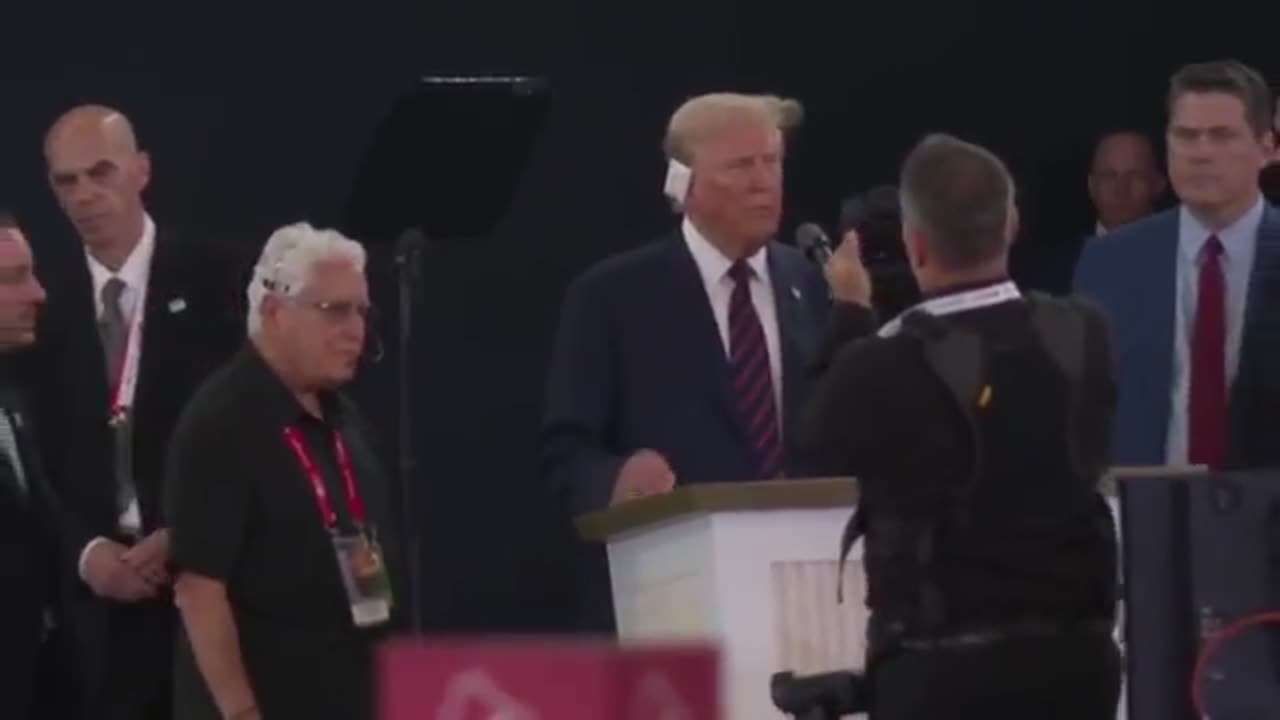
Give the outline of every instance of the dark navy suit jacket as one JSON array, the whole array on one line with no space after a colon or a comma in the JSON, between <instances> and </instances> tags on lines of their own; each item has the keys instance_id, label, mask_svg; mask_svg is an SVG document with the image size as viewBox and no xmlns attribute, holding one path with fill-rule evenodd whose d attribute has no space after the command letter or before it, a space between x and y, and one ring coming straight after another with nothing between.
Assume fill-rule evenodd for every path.
<instances>
[{"instance_id":1,"label":"dark navy suit jacket","mask_svg":"<svg viewBox=\"0 0 1280 720\"><path fill-rule=\"evenodd\" d=\"M1119 400L1114 422L1113 457L1116 465L1163 465L1170 414L1179 222L1176 208L1117 229L1086 244L1075 273L1074 291L1100 303L1111 325ZM1267 205L1259 227L1245 313L1239 365L1229 398L1228 464L1231 468L1280 466L1280 380L1280 209Z\"/></svg>"},{"instance_id":2,"label":"dark navy suit jacket","mask_svg":"<svg viewBox=\"0 0 1280 720\"><path fill-rule=\"evenodd\" d=\"M754 480L747 433L737 415L726 355L699 270L680 232L665 239L603 261L576 279L567 292L551 361L547 410L540 438L544 473L575 515L608 506L618 469L629 455L644 448L660 451L674 470L678 484ZM784 471L789 476L805 475L810 469L791 441L805 394L809 365L820 343L829 304L828 289L819 269L794 248L774 242L766 250L780 330L783 387L782 430L785 444Z\"/></svg>"}]
</instances>

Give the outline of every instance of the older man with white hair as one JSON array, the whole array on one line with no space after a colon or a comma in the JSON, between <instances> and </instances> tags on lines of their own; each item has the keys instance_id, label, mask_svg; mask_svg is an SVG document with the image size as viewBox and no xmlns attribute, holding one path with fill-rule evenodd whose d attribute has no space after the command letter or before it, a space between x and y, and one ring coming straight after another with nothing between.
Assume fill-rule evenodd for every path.
<instances>
[{"instance_id":1,"label":"older man with white hair","mask_svg":"<svg viewBox=\"0 0 1280 720\"><path fill-rule=\"evenodd\" d=\"M281 228L268 240L249 286L248 344L202 386L185 410L173 437L167 483L167 508L178 605L183 626L175 670L175 715L184 718L305 718L359 719L373 717L371 650L400 621L391 586L399 571L384 475L373 454L364 425L339 389L355 375L364 346L369 303L363 247L337 233L300 224Z\"/></svg>"},{"instance_id":2,"label":"older man with white hair","mask_svg":"<svg viewBox=\"0 0 1280 720\"><path fill-rule=\"evenodd\" d=\"M665 191L683 215L679 227L667 237L608 260L582 274L568 289L551 365L549 395L541 442L544 470L573 513L589 511L693 483L760 480L807 474L805 463L788 442L793 418L805 391L807 365L822 334L829 294L819 269L794 248L774 241L782 211L784 130L798 122L799 104L778 97L716 93L690 99L672 115L663 147L670 165ZM609 627L607 582L597 557L590 575L585 624L594 629Z\"/></svg>"}]
</instances>

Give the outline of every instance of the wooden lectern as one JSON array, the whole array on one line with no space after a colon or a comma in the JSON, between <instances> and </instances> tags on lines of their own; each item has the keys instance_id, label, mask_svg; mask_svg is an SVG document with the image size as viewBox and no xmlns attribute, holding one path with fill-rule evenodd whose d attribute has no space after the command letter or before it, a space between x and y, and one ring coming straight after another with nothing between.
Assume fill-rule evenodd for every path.
<instances>
[{"instance_id":1,"label":"wooden lectern","mask_svg":"<svg viewBox=\"0 0 1280 720\"><path fill-rule=\"evenodd\" d=\"M721 646L725 717L737 720L775 720L784 716L771 703L769 681L773 673L789 669L801 674L863 667L866 615L860 544L853 549L843 576L844 603L837 603L838 553L841 535L858 499L857 482L849 478L693 485L580 517L576 523L583 537L606 542L620 641L687 639L711 639Z\"/></svg>"}]
</instances>

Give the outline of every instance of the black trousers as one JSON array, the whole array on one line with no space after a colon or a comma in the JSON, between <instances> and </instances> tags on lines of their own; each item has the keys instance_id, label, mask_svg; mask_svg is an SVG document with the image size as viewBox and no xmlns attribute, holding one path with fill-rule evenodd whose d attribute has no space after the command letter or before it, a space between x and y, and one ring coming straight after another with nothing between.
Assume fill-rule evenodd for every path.
<instances>
[{"instance_id":1,"label":"black trousers","mask_svg":"<svg viewBox=\"0 0 1280 720\"><path fill-rule=\"evenodd\" d=\"M1115 720L1120 690L1121 662L1117 648L1109 636L1095 631L1060 635L1016 637L981 647L922 651L896 650L885 654L875 665L871 675L872 705L870 720L1021 719L1050 720Z\"/></svg>"},{"instance_id":2,"label":"black trousers","mask_svg":"<svg viewBox=\"0 0 1280 720\"><path fill-rule=\"evenodd\" d=\"M173 640L177 616L170 596L131 605L112 604L108 609L107 642L108 659L94 705L89 716L102 720L170 720L172 716L172 698Z\"/></svg>"}]
</instances>

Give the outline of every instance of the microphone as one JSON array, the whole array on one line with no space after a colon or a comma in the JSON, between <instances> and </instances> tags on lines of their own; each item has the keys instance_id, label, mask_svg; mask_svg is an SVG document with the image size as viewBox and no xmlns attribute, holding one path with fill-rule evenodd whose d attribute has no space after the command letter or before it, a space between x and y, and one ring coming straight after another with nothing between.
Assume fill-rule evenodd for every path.
<instances>
[{"instance_id":1,"label":"microphone","mask_svg":"<svg viewBox=\"0 0 1280 720\"><path fill-rule=\"evenodd\" d=\"M820 265L825 265L833 254L832 244L825 232L818 224L811 222L805 222L796 228L796 244L804 253L809 258Z\"/></svg>"}]
</instances>

